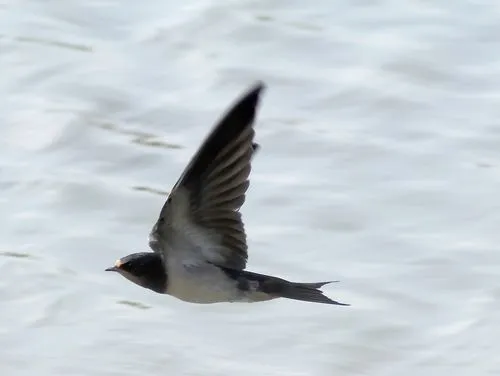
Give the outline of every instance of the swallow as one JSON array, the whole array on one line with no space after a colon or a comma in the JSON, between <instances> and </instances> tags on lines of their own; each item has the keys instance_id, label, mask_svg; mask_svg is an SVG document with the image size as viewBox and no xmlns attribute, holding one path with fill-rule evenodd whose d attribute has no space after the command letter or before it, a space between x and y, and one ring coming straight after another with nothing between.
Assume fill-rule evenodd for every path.
<instances>
[{"instance_id":1,"label":"swallow","mask_svg":"<svg viewBox=\"0 0 500 376\"><path fill-rule=\"evenodd\" d=\"M230 109L220 118L187 166L169 194L149 235L149 245L153 252L133 253L117 260L113 266L104 270L116 272L135 284L161 294L167 294L186 302L204 304L227 302L258 302L281 298L310 302L347 306L324 295L320 288L333 281L309 283L299 283L272 276L245 271L248 257L246 235L240 209L245 201L252 159L259 147L254 141L254 123L260 96L264 89L264 83L258 82L236 101Z\"/></svg>"}]
</instances>

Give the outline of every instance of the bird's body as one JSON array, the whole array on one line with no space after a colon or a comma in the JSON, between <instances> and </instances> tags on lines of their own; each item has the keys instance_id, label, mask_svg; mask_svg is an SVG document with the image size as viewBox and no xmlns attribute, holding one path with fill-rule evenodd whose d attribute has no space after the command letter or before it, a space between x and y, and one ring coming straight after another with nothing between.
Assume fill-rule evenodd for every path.
<instances>
[{"instance_id":1,"label":"bird's body","mask_svg":"<svg viewBox=\"0 0 500 376\"><path fill-rule=\"evenodd\" d=\"M224 302L258 302L282 297L299 300L341 305L347 305L330 299L318 289L328 282L308 283L296 283L275 277L246 271L247 253L246 235L240 211L248 186L252 158L259 146L253 142L254 134L253 124L259 97L264 85L258 84L239 100L217 124L192 159L171 191L149 236L149 245L154 252L135 253L118 260L113 267L105 270L116 271L134 283L159 293L168 294L186 302L204 304Z\"/></svg>"},{"instance_id":2,"label":"bird's body","mask_svg":"<svg viewBox=\"0 0 500 376\"><path fill-rule=\"evenodd\" d=\"M170 265L167 265L167 271L169 278L169 283L167 289L167 293L184 301L188 302L204 304L223 302L235 302L243 299L242 293L237 286L237 282L226 275L223 270L216 266L211 264L195 265L186 265L174 262Z\"/></svg>"}]
</instances>

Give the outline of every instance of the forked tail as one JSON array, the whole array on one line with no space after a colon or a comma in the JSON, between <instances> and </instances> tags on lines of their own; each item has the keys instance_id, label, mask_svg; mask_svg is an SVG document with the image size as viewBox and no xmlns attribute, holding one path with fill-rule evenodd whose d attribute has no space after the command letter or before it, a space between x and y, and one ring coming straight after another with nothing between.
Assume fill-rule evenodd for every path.
<instances>
[{"instance_id":1,"label":"forked tail","mask_svg":"<svg viewBox=\"0 0 500 376\"><path fill-rule=\"evenodd\" d=\"M279 292L279 296L290 299L312 302L345 306L349 306L349 304L342 303L333 300L324 295L320 288L325 285L336 281L321 282L315 283L297 283L285 281L287 282L282 285L282 287Z\"/></svg>"},{"instance_id":2,"label":"forked tail","mask_svg":"<svg viewBox=\"0 0 500 376\"><path fill-rule=\"evenodd\" d=\"M250 294L250 301L263 301L282 297L285 298L303 301L344 306L349 306L349 304L341 303L331 299L324 295L320 289L323 285L339 281L332 281L312 283L298 283L275 277L243 270L237 270L219 266L230 278L238 282L238 288Z\"/></svg>"}]
</instances>

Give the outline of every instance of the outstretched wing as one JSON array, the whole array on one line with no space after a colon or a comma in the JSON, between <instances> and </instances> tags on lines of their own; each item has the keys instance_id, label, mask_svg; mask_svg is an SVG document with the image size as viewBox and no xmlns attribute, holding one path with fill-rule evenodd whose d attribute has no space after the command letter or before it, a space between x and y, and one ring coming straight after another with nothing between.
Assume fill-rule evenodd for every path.
<instances>
[{"instance_id":1,"label":"outstretched wing","mask_svg":"<svg viewBox=\"0 0 500 376\"><path fill-rule=\"evenodd\" d=\"M185 264L197 264L208 262L235 269L244 269L248 256L245 230L239 210L243 204L248 187L252 155L259 146L253 142L254 136L253 126L260 95L264 88L263 83L258 83L239 99L217 124L198 150L175 185L162 209L158 220L151 231L149 244L154 251L162 254L167 263L174 258Z\"/></svg>"}]
</instances>

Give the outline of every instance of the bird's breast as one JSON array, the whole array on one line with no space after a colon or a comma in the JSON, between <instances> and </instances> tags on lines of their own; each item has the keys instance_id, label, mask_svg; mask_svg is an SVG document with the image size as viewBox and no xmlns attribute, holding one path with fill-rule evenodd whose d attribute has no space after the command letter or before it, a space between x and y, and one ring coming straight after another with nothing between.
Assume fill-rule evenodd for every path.
<instances>
[{"instance_id":1,"label":"bird's breast","mask_svg":"<svg viewBox=\"0 0 500 376\"><path fill-rule=\"evenodd\" d=\"M168 283L167 294L171 295L181 300L188 302L204 304L223 302L229 302L239 300L241 294L235 281L231 279L220 269L213 265L204 263L200 265L184 265L171 260L167 266L168 272Z\"/></svg>"}]
</instances>

